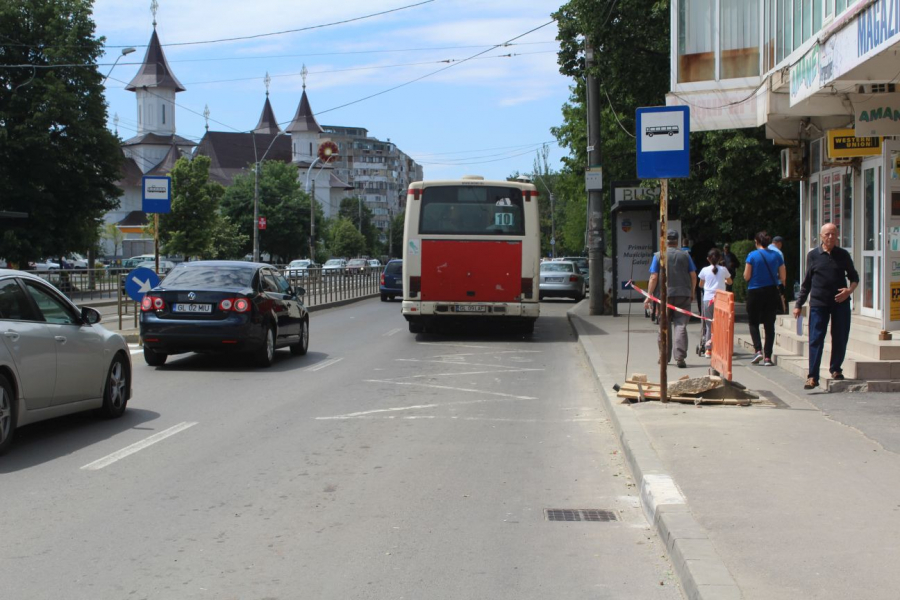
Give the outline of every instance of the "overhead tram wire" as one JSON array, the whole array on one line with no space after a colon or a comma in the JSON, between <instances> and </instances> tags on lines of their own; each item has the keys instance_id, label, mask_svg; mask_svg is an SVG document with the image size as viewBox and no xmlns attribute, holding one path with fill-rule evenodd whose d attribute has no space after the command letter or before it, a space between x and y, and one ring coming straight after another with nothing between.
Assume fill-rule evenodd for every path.
<instances>
[{"instance_id":1,"label":"overhead tram wire","mask_svg":"<svg viewBox=\"0 0 900 600\"><path fill-rule=\"evenodd\" d=\"M416 3L348 19L322 24L287 30L251 35L200 41L180 42L161 44L163 47L197 45L256 39L261 38L326 28L360 21L420 6L434 2L436 0L425 0ZM85 46L76 44L70 45L56 45L46 46L20 43L12 45L24 47L45 49L80 48ZM108 45L103 48L147 47L148 44L128 44L126 45Z\"/></svg>"},{"instance_id":2,"label":"overhead tram wire","mask_svg":"<svg viewBox=\"0 0 900 600\"><path fill-rule=\"evenodd\" d=\"M450 162L426 162L422 164L439 164L443 165L464 164L472 164L480 159L491 158L502 156L509 155L522 149L522 148L494 154L479 156L462 157L458 159L444 159ZM517 156L529 153L538 149L547 143L543 143L538 145L530 145L522 152L514 155Z\"/></svg>"},{"instance_id":3,"label":"overhead tram wire","mask_svg":"<svg viewBox=\"0 0 900 600\"><path fill-rule=\"evenodd\" d=\"M506 149L515 150L521 149L527 147L537 147L545 144L556 143L555 139L549 141L509 146L496 147L472 150L453 151L449 152L427 153L418 153L418 156L435 156L453 154L463 154Z\"/></svg>"},{"instance_id":4,"label":"overhead tram wire","mask_svg":"<svg viewBox=\"0 0 900 600\"><path fill-rule=\"evenodd\" d=\"M406 82L356 100L315 113L316 116L353 105L407 86L442 72L459 65L474 59L492 50L500 47L532 33L554 23L554 19L508 40L502 44L498 44L490 48L442 68Z\"/></svg>"}]
</instances>

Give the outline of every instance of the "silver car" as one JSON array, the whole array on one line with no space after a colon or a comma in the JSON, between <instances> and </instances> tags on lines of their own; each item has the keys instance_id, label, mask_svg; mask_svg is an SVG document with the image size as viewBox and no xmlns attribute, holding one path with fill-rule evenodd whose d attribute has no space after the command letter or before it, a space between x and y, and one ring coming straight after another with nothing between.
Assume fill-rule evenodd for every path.
<instances>
[{"instance_id":1,"label":"silver car","mask_svg":"<svg viewBox=\"0 0 900 600\"><path fill-rule=\"evenodd\" d=\"M574 263L569 261L548 261L540 264L539 297L542 301L546 297L572 297L576 302L583 299L585 295L585 284L584 277Z\"/></svg>"},{"instance_id":2,"label":"silver car","mask_svg":"<svg viewBox=\"0 0 900 600\"><path fill-rule=\"evenodd\" d=\"M131 395L131 362L128 347L123 337L100 326L100 314L93 308L78 308L53 286L37 276L16 270L0 269L0 401L0 455L9 449L16 429L20 426L80 411L98 410L101 415L111 418L121 416Z\"/></svg>"}]
</instances>

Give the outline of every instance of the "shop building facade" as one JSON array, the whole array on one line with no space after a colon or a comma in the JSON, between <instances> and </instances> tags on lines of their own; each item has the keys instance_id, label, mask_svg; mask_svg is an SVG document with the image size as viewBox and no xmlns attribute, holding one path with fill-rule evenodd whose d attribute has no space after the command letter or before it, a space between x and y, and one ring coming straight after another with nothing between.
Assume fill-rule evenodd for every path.
<instances>
[{"instance_id":1,"label":"shop building facade","mask_svg":"<svg viewBox=\"0 0 900 600\"><path fill-rule=\"evenodd\" d=\"M900 0L673 0L671 18L671 82L666 104L690 106L692 131L715 130L765 126L767 137L782 148L782 179L797 182L800 219L795 233L801 252L800 274L805 271L805 251L817 245L820 226L832 222L839 229L840 245L850 251L861 280L853 299L853 313L880 338L900 335L900 59Z\"/></svg>"}]
</instances>

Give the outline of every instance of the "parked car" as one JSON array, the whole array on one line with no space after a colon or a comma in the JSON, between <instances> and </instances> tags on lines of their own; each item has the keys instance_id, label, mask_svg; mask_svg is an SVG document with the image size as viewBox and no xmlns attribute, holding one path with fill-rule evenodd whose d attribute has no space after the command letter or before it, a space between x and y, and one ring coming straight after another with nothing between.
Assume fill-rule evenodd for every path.
<instances>
[{"instance_id":1,"label":"parked car","mask_svg":"<svg viewBox=\"0 0 900 600\"><path fill-rule=\"evenodd\" d=\"M99 325L100 315L94 308L78 308L53 286L35 275L20 271L4 269L0 271L0 325L3 331L0 343L0 454L8 450L18 427L28 424L76 412L99 409L101 415L112 418L122 415L131 396L131 363L128 347L123 337Z\"/></svg>"},{"instance_id":2,"label":"parked car","mask_svg":"<svg viewBox=\"0 0 900 600\"><path fill-rule=\"evenodd\" d=\"M347 259L343 259L333 258L335 259L330 259L323 265L322 270L323 276L342 275L346 273L347 263Z\"/></svg>"},{"instance_id":3,"label":"parked car","mask_svg":"<svg viewBox=\"0 0 900 600\"><path fill-rule=\"evenodd\" d=\"M123 260L121 266L125 269L131 270L135 268L141 263L149 261L155 261L155 254L144 254L125 259Z\"/></svg>"},{"instance_id":4,"label":"parked car","mask_svg":"<svg viewBox=\"0 0 900 600\"><path fill-rule=\"evenodd\" d=\"M321 266L309 259L298 259L290 262L285 270L288 277L305 277L310 276L311 270L319 269Z\"/></svg>"},{"instance_id":5,"label":"parked car","mask_svg":"<svg viewBox=\"0 0 900 600\"><path fill-rule=\"evenodd\" d=\"M40 259L40 260L29 264L29 269L38 272L47 272L60 269L60 263L56 261L48 259Z\"/></svg>"},{"instance_id":6,"label":"parked car","mask_svg":"<svg viewBox=\"0 0 900 600\"><path fill-rule=\"evenodd\" d=\"M368 261L365 259L351 259L346 266L346 271L351 274L365 273L367 269L368 265Z\"/></svg>"},{"instance_id":7,"label":"parked car","mask_svg":"<svg viewBox=\"0 0 900 600\"><path fill-rule=\"evenodd\" d=\"M174 262L166 260L159 260L159 270L158 274L162 275L167 273L173 269L176 265ZM150 260L138 264L135 268L147 268L156 272L156 260Z\"/></svg>"},{"instance_id":8,"label":"parked car","mask_svg":"<svg viewBox=\"0 0 900 600\"><path fill-rule=\"evenodd\" d=\"M402 260L390 260L385 267L380 279L380 289L381 301L385 302L389 300L393 301L398 296L402 298L403 288Z\"/></svg>"},{"instance_id":9,"label":"parked car","mask_svg":"<svg viewBox=\"0 0 900 600\"><path fill-rule=\"evenodd\" d=\"M309 335L309 315L302 301L303 287L294 289L278 270L267 264L238 261L198 261L178 264L160 285L145 294L141 306L140 331L144 346L144 360L151 366L162 366L170 355L191 352L248 352L258 366L267 367L274 362L275 349L288 346L294 355L307 354Z\"/></svg>"},{"instance_id":10,"label":"parked car","mask_svg":"<svg viewBox=\"0 0 900 600\"><path fill-rule=\"evenodd\" d=\"M573 262L584 277L586 290L590 288L589 260L585 257L563 257L559 260Z\"/></svg>"},{"instance_id":11,"label":"parked car","mask_svg":"<svg viewBox=\"0 0 900 600\"><path fill-rule=\"evenodd\" d=\"M369 259L368 262L368 266L371 267L381 267L382 265L379 259Z\"/></svg>"},{"instance_id":12,"label":"parked car","mask_svg":"<svg viewBox=\"0 0 900 600\"><path fill-rule=\"evenodd\" d=\"M585 288L584 277L573 262L567 261L548 261L540 264L539 287L539 296L541 300L547 297L571 297L578 301L582 300L585 295Z\"/></svg>"}]
</instances>

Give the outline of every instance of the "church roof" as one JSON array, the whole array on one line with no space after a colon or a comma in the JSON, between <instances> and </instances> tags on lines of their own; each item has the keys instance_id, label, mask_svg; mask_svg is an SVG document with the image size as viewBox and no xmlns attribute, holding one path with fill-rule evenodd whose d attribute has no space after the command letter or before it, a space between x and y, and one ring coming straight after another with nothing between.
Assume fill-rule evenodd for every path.
<instances>
[{"instance_id":1,"label":"church roof","mask_svg":"<svg viewBox=\"0 0 900 600\"><path fill-rule=\"evenodd\" d=\"M143 173L133 158L129 157L124 160L124 161L121 171L121 177L116 183L118 187L133 187L141 185Z\"/></svg>"},{"instance_id":2,"label":"church roof","mask_svg":"<svg viewBox=\"0 0 900 600\"><path fill-rule=\"evenodd\" d=\"M318 123L313 115L305 89L303 90L301 100L295 115L290 125L286 130L287 133L304 132L324 133L324 131Z\"/></svg>"},{"instance_id":3,"label":"church roof","mask_svg":"<svg viewBox=\"0 0 900 600\"><path fill-rule=\"evenodd\" d=\"M131 146L143 144L146 145L163 145L167 146L174 143L180 146L197 146L195 142L177 135L161 135L153 133L145 133L131 138L123 142L121 146Z\"/></svg>"},{"instance_id":4,"label":"church roof","mask_svg":"<svg viewBox=\"0 0 900 600\"><path fill-rule=\"evenodd\" d=\"M330 175L330 188L335 189L352 190L356 188L353 186L341 180L332 172Z\"/></svg>"},{"instance_id":5,"label":"church roof","mask_svg":"<svg viewBox=\"0 0 900 600\"><path fill-rule=\"evenodd\" d=\"M207 131L195 151L195 155L204 155L211 159L210 178L226 186L231 186L235 175L248 172L248 167L256 162L257 158L268 160L290 163L292 159L292 150L290 137L286 135Z\"/></svg>"},{"instance_id":6,"label":"church roof","mask_svg":"<svg viewBox=\"0 0 900 600\"><path fill-rule=\"evenodd\" d=\"M267 95L260 119L254 131L256 134L274 134L281 133L281 129L277 122L271 104Z\"/></svg>"},{"instance_id":7,"label":"church roof","mask_svg":"<svg viewBox=\"0 0 900 600\"><path fill-rule=\"evenodd\" d=\"M182 156L176 144L172 144L164 159L146 174L148 175L157 176L166 175L170 173L174 167L177 160Z\"/></svg>"},{"instance_id":8,"label":"church roof","mask_svg":"<svg viewBox=\"0 0 900 600\"><path fill-rule=\"evenodd\" d=\"M140 88L148 87L174 88L177 93L186 90L172 72L166 60L155 29L154 28L143 63L138 72L125 89L129 91L135 91Z\"/></svg>"}]
</instances>

